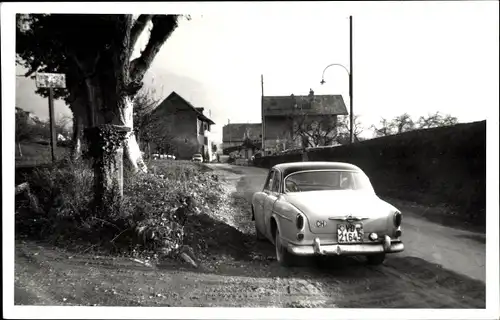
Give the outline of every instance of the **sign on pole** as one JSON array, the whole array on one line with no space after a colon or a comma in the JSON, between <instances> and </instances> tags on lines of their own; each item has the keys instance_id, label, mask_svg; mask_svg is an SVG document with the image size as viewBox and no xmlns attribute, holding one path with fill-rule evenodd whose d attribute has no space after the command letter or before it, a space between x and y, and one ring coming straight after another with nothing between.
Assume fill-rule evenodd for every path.
<instances>
[{"instance_id":1,"label":"sign on pole","mask_svg":"<svg viewBox=\"0 0 500 320\"><path fill-rule=\"evenodd\" d=\"M66 81L65 74L53 73L38 73L36 74L36 78L35 80L37 88L65 88L66 86Z\"/></svg>"},{"instance_id":2,"label":"sign on pole","mask_svg":"<svg viewBox=\"0 0 500 320\"><path fill-rule=\"evenodd\" d=\"M56 140L55 124L54 113L53 92L53 88L66 88L66 81L65 74L51 73L36 73L36 77L35 80L37 88L47 88L49 91L49 107L50 127L50 131L51 137L50 142L51 148L52 162L55 162L56 158L55 154Z\"/></svg>"}]
</instances>

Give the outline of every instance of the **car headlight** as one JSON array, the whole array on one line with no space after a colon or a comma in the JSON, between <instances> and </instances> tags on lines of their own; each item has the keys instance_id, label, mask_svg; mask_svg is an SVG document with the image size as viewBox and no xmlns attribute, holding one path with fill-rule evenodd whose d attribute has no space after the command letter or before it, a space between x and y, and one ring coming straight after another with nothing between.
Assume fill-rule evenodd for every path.
<instances>
[{"instance_id":1,"label":"car headlight","mask_svg":"<svg viewBox=\"0 0 500 320\"><path fill-rule=\"evenodd\" d=\"M394 214L393 220L394 222L395 227L399 227L401 224L402 220L402 216L401 212L397 211Z\"/></svg>"},{"instance_id":2,"label":"car headlight","mask_svg":"<svg viewBox=\"0 0 500 320\"><path fill-rule=\"evenodd\" d=\"M303 229L305 222L304 216L303 215L299 213L298 215L297 213L296 220L296 225L297 229L301 230L302 229Z\"/></svg>"}]
</instances>

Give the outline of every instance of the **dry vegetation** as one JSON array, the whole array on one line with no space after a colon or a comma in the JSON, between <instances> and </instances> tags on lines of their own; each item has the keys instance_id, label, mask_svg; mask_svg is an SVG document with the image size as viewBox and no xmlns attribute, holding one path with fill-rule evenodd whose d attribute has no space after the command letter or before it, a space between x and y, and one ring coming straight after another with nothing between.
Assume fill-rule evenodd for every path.
<instances>
[{"instance_id":1,"label":"dry vegetation","mask_svg":"<svg viewBox=\"0 0 500 320\"><path fill-rule=\"evenodd\" d=\"M150 164L155 174L129 176L124 185L124 199L120 204L112 209L112 213L105 219L101 219L98 212L92 212L93 172L85 163L66 161L51 167L37 168L23 178L29 183L29 190L16 198L16 237L35 239L79 252L95 251L143 258L151 262L166 257L177 257L186 252L190 257L201 255L208 250L208 244L195 234L210 227L217 222L212 218L218 207L224 206L229 201L217 176L212 174L204 165L181 161L156 161Z\"/></svg>"}]
</instances>

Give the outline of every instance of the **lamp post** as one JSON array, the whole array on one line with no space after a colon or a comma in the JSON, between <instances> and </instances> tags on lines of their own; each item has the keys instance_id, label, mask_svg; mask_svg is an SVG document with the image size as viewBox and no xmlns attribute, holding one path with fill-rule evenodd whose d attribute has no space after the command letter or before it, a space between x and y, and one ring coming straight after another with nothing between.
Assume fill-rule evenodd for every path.
<instances>
[{"instance_id":1,"label":"lamp post","mask_svg":"<svg viewBox=\"0 0 500 320\"><path fill-rule=\"evenodd\" d=\"M349 17L350 23L350 72L343 64L334 63L329 65L324 68L322 75L322 79L320 83L323 85L325 83L324 76L326 70L330 67L335 66L339 66L343 68L347 73L349 77L349 90L350 110L349 114L350 120L350 143L354 143L353 127L354 129L353 110L353 73L352 50L352 16Z\"/></svg>"}]
</instances>

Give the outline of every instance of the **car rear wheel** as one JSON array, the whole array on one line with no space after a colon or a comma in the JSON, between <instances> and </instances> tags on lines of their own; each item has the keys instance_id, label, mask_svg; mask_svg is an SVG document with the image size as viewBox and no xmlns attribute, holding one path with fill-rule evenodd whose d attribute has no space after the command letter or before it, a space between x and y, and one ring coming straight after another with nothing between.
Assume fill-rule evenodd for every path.
<instances>
[{"instance_id":1,"label":"car rear wheel","mask_svg":"<svg viewBox=\"0 0 500 320\"><path fill-rule=\"evenodd\" d=\"M381 253L379 254L369 255L367 256L367 260L368 264L373 265L380 265L384 262L385 258L385 253Z\"/></svg>"},{"instance_id":2,"label":"car rear wheel","mask_svg":"<svg viewBox=\"0 0 500 320\"><path fill-rule=\"evenodd\" d=\"M285 248L281 242L279 231L280 230L276 230L275 240L276 254L278 263L283 266L288 267L293 265L294 263L294 256L289 252L288 251L286 247Z\"/></svg>"}]
</instances>

